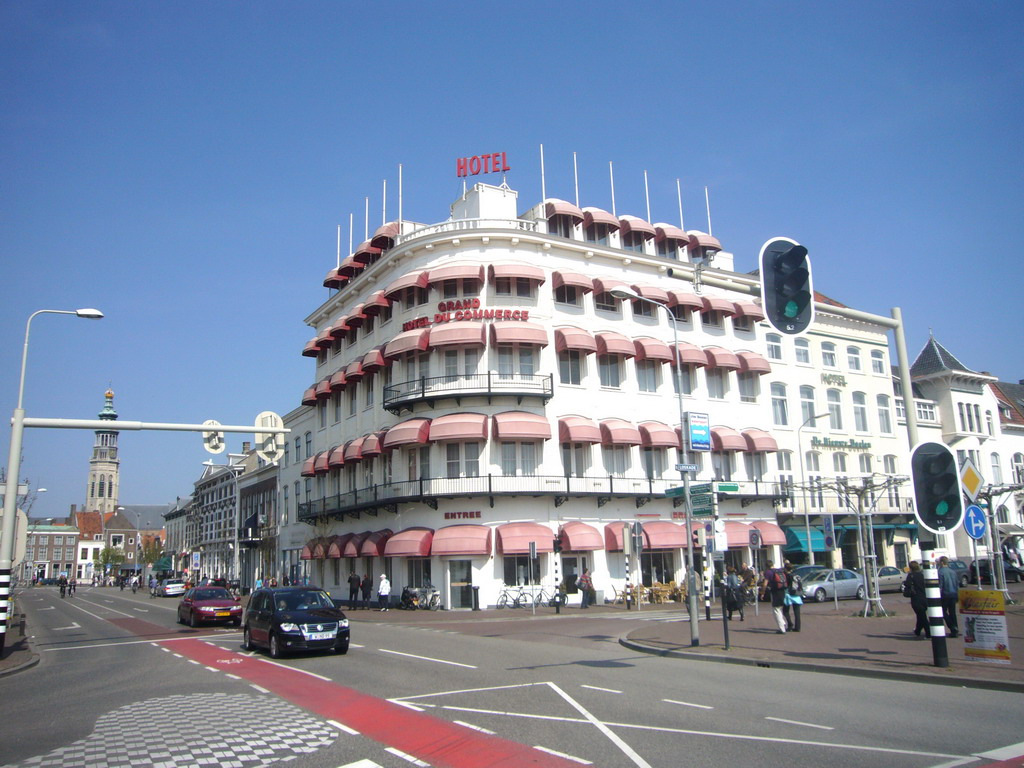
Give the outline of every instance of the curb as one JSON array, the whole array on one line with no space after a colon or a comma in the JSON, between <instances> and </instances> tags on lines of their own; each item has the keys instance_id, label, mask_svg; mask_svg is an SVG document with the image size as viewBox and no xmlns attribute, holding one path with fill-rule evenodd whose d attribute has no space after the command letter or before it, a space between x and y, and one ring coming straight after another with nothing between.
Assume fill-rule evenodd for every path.
<instances>
[{"instance_id":1,"label":"curb","mask_svg":"<svg viewBox=\"0 0 1024 768\"><path fill-rule=\"evenodd\" d=\"M959 687L965 687L1015 693L1024 693L1024 683L1010 681L984 680L962 677L944 677L934 674L885 670L867 667L838 666L781 660L777 661L742 657L728 657L691 651L672 650L660 648L620 637L618 642L621 646L634 651L664 657L695 661L703 661L756 667L868 677L892 681L921 683Z\"/></svg>"},{"instance_id":2,"label":"curb","mask_svg":"<svg viewBox=\"0 0 1024 768\"><path fill-rule=\"evenodd\" d=\"M0 678L20 672L35 666L39 663L40 657L36 654L31 654L29 660L17 665L0 669Z\"/></svg>"}]
</instances>

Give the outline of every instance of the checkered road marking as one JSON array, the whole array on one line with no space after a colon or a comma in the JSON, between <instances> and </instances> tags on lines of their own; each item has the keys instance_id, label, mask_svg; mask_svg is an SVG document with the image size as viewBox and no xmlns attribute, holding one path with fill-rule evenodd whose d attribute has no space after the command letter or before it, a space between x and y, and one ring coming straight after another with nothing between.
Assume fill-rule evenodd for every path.
<instances>
[{"instance_id":1,"label":"checkered road marking","mask_svg":"<svg viewBox=\"0 0 1024 768\"><path fill-rule=\"evenodd\" d=\"M246 694L214 694L172 695L143 701L106 713L99 718L92 734L77 742L3 768L61 768L66 765L87 768L179 768L208 765L223 768L258 768L313 752L334 742L339 733L324 722L310 716L299 708L278 699Z\"/></svg>"}]
</instances>

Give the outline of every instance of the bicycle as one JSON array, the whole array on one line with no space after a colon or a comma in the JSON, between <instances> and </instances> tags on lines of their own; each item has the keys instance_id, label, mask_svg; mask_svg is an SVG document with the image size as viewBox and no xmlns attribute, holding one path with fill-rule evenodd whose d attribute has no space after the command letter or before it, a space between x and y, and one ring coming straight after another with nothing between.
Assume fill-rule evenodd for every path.
<instances>
[{"instance_id":1,"label":"bicycle","mask_svg":"<svg viewBox=\"0 0 1024 768\"><path fill-rule=\"evenodd\" d=\"M510 607L515 608L526 607L532 603L532 596L525 589L524 585L519 585L516 587L503 586L497 602L497 608L501 608Z\"/></svg>"},{"instance_id":2,"label":"bicycle","mask_svg":"<svg viewBox=\"0 0 1024 768\"><path fill-rule=\"evenodd\" d=\"M429 591L429 595L421 597L419 607L422 609L436 611L441 608L440 592L428 583L424 589Z\"/></svg>"},{"instance_id":3,"label":"bicycle","mask_svg":"<svg viewBox=\"0 0 1024 768\"><path fill-rule=\"evenodd\" d=\"M533 601L538 606L546 606L551 604L556 594L553 590L549 590L542 585L538 585L535 589L536 590L533 594Z\"/></svg>"}]
</instances>

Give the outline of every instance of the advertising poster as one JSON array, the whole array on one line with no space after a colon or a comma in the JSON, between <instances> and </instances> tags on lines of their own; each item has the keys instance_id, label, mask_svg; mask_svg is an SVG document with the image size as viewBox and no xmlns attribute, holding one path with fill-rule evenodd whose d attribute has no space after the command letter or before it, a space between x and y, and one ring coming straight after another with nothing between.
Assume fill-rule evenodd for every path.
<instances>
[{"instance_id":1,"label":"advertising poster","mask_svg":"<svg viewBox=\"0 0 1024 768\"><path fill-rule=\"evenodd\" d=\"M962 626L966 657L971 660L976 660L1007 664L1011 663L1006 621L1004 595L999 591L960 589L959 594L959 609Z\"/></svg>"}]
</instances>

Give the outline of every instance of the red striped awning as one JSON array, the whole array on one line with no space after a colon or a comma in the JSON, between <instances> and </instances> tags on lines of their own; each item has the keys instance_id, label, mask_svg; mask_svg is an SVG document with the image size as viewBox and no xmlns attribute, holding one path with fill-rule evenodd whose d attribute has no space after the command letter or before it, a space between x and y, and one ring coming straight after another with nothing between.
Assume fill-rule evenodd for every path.
<instances>
[{"instance_id":1,"label":"red striped awning","mask_svg":"<svg viewBox=\"0 0 1024 768\"><path fill-rule=\"evenodd\" d=\"M430 430L430 419L422 418L413 418L390 427L384 439L384 449L389 450L403 445L424 444L428 442Z\"/></svg>"},{"instance_id":2,"label":"red striped awning","mask_svg":"<svg viewBox=\"0 0 1024 768\"><path fill-rule=\"evenodd\" d=\"M391 306L391 300L386 297L383 290L379 290L370 295L363 307L363 313L367 316L377 315L381 310Z\"/></svg>"},{"instance_id":3,"label":"red striped awning","mask_svg":"<svg viewBox=\"0 0 1024 768\"><path fill-rule=\"evenodd\" d=\"M343 260L338 269L338 274L353 277L360 272L366 267L366 262L358 261L353 258L353 256L350 256Z\"/></svg>"},{"instance_id":4,"label":"red striped awning","mask_svg":"<svg viewBox=\"0 0 1024 768\"><path fill-rule=\"evenodd\" d=\"M667 291L669 298L669 307L682 306L701 311L704 305L702 298L696 294L684 291L676 290Z\"/></svg>"},{"instance_id":5,"label":"red striped awning","mask_svg":"<svg viewBox=\"0 0 1024 768\"><path fill-rule=\"evenodd\" d=\"M584 227L590 227L596 224L603 224L607 226L612 230L618 230L621 226L618 218L609 212L595 207L586 207L582 209L584 216L583 221Z\"/></svg>"},{"instance_id":6,"label":"red striped awning","mask_svg":"<svg viewBox=\"0 0 1024 768\"><path fill-rule=\"evenodd\" d=\"M659 287L648 285L635 285L631 286L637 294L644 298L668 305L669 301L669 295L667 291Z\"/></svg>"},{"instance_id":7,"label":"red striped awning","mask_svg":"<svg viewBox=\"0 0 1024 768\"><path fill-rule=\"evenodd\" d=\"M779 450L777 442L773 436L764 430L750 428L742 431L742 435L746 443L744 450L746 452L775 452Z\"/></svg>"},{"instance_id":8,"label":"red striped awning","mask_svg":"<svg viewBox=\"0 0 1024 768\"><path fill-rule=\"evenodd\" d=\"M384 291L383 295L388 298L392 298L396 294L410 287L428 288L428 273L424 270L420 270L405 274L390 284Z\"/></svg>"},{"instance_id":9,"label":"red striped awning","mask_svg":"<svg viewBox=\"0 0 1024 768\"><path fill-rule=\"evenodd\" d=\"M567 271L556 271L552 273L552 284L555 289L565 286L575 287L585 292L590 292L594 290L594 284L592 279L581 274Z\"/></svg>"},{"instance_id":10,"label":"red striped awning","mask_svg":"<svg viewBox=\"0 0 1024 768\"><path fill-rule=\"evenodd\" d=\"M384 557L428 557L431 553L432 540L434 536L433 529L422 527L413 527L398 532L388 538L384 547Z\"/></svg>"},{"instance_id":11,"label":"red striped awning","mask_svg":"<svg viewBox=\"0 0 1024 768\"><path fill-rule=\"evenodd\" d=\"M597 424L588 418L580 416L566 416L559 419L559 441L563 443L586 443L593 444L600 443L602 438L600 429Z\"/></svg>"},{"instance_id":12,"label":"red striped awning","mask_svg":"<svg viewBox=\"0 0 1024 768\"><path fill-rule=\"evenodd\" d=\"M316 456L312 456L304 460L300 475L303 477L313 477L316 475L315 468Z\"/></svg>"},{"instance_id":13,"label":"red striped awning","mask_svg":"<svg viewBox=\"0 0 1024 768\"><path fill-rule=\"evenodd\" d=\"M738 352L737 355L740 365L739 372L751 372L759 375L771 372L771 366L768 360L759 354L754 352Z\"/></svg>"},{"instance_id":14,"label":"red striped awning","mask_svg":"<svg viewBox=\"0 0 1024 768\"><path fill-rule=\"evenodd\" d=\"M674 356L670 347L662 341L648 337L642 337L633 340L637 361L650 360L661 362L668 362L672 361Z\"/></svg>"},{"instance_id":15,"label":"red striped awning","mask_svg":"<svg viewBox=\"0 0 1024 768\"><path fill-rule=\"evenodd\" d=\"M495 440L507 441L522 440L530 441L551 438L551 428L547 418L542 415L519 411L509 411L493 415L492 433Z\"/></svg>"},{"instance_id":16,"label":"red striped awning","mask_svg":"<svg viewBox=\"0 0 1024 768\"><path fill-rule=\"evenodd\" d=\"M392 221L384 224L380 227L376 229L369 242L373 246L382 250L393 247L395 238L399 235L399 225L397 221Z\"/></svg>"},{"instance_id":17,"label":"red striped awning","mask_svg":"<svg viewBox=\"0 0 1024 768\"><path fill-rule=\"evenodd\" d=\"M345 461L344 455L345 449L345 445L340 445L330 449L328 457L328 468L331 469L338 468L345 465Z\"/></svg>"},{"instance_id":18,"label":"red striped awning","mask_svg":"<svg viewBox=\"0 0 1024 768\"><path fill-rule=\"evenodd\" d=\"M577 350L592 353L597 351L597 343L593 336L588 332L582 329L574 327L555 328L555 344L556 352L562 352L568 350Z\"/></svg>"},{"instance_id":19,"label":"red striped awning","mask_svg":"<svg viewBox=\"0 0 1024 768\"><path fill-rule=\"evenodd\" d=\"M418 328L412 330L401 332L384 346L384 358L393 359L409 352L422 352L429 348L429 328Z\"/></svg>"},{"instance_id":20,"label":"red striped awning","mask_svg":"<svg viewBox=\"0 0 1024 768\"><path fill-rule=\"evenodd\" d=\"M620 521L607 523L604 530L605 546L605 551L623 551L623 527L631 524L630 522ZM643 532L643 546L645 550L650 548L650 539L645 529Z\"/></svg>"},{"instance_id":21,"label":"red striped awning","mask_svg":"<svg viewBox=\"0 0 1024 768\"><path fill-rule=\"evenodd\" d=\"M484 274L484 268L482 264L477 263L475 264L463 264L449 265L429 270L427 281L430 285L452 279L472 279L483 282Z\"/></svg>"},{"instance_id":22,"label":"red striped awning","mask_svg":"<svg viewBox=\"0 0 1024 768\"><path fill-rule=\"evenodd\" d=\"M728 548L742 548L749 547L749 542L750 526L742 522L730 520L725 520L725 531L727 540Z\"/></svg>"},{"instance_id":23,"label":"red striped awning","mask_svg":"<svg viewBox=\"0 0 1024 768\"><path fill-rule=\"evenodd\" d=\"M429 329L428 345L432 348L451 346L486 346L486 326L483 322L468 321L458 322L446 323Z\"/></svg>"},{"instance_id":24,"label":"red striped awning","mask_svg":"<svg viewBox=\"0 0 1024 768\"><path fill-rule=\"evenodd\" d=\"M344 446L344 459L346 464L361 461L363 457L361 449L365 438L361 437L347 441Z\"/></svg>"},{"instance_id":25,"label":"red striped awning","mask_svg":"<svg viewBox=\"0 0 1024 768\"><path fill-rule=\"evenodd\" d=\"M639 429L631 423L621 419L613 418L600 421L601 444L606 445L640 445L642 441Z\"/></svg>"},{"instance_id":26,"label":"red striped awning","mask_svg":"<svg viewBox=\"0 0 1024 768\"><path fill-rule=\"evenodd\" d=\"M430 554L434 556L455 556L490 557L492 549L492 530L489 526L474 524L461 524L443 527L434 533L431 545Z\"/></svg>"},{"instance_id":27,"label":"red striped awning","mask_svg":"<svg viewBox=\"0 0 1024 768\"><path fill-rule=\"evenodd\" d=\"M679 447L679 440L676 430L661 422L653 421L647 421L639 423L638 427L641 439L641 445L645 447Z\"/></svg>"},{"instance_id":28,"label":"red striped awning","mask_svg":"<svg viewBox=\"0 0 1024 768\"><path fill-rule=\"evenodd\" d=\"M662 549L683 548L687 546L687 535L685 526L668 521L651 520L643 523L643 529L649 540L651 549Z\"/></svg>"},{"instance_id":29,"label":"red striped awning","mask_svg":"<svg viewBox=\"0 0 1024 768\"><path fill-rule=\"evenodd\" d=\"M554 198L545 199L545 218L549 219L553 216L558 215L564 215L569 216L577 220L582 220L584 216L583 212L576 206L566 201Z\"/></svg>"},{"instance_id":30,"label":"red striped awning","mask_svg":"<svg viewBox=\"0 0 1024 768\"><path fill-rule=\"evenodd\" d=\"M390 529L383 529L371 533L365 537L360 546L360 555L367 557L380 557L385 556L385 550L386 544L393 534Z\"/></svg>"},{"instance_id":31,"label":"red striped awning","mask_svg":"<svg viewBox=\"0 0 1024 768\"><path fill-rule=\"evenodd\" d=\"M348 322L349 316L347 315L341 315L334 321L329 330L330 335L334 338L343 338L349 330Z\"/></svg>"},{"instance_id":32,"label":"red striped awning","mask_svg":"<svg viewBox=\"0 0 1024 768\"><path fill-rule=\"evenodd\" d=\"M321 451L316 454L314 462L314 471L316 475L320 475L328 473L329 469L328 463L329 459L329 451Z\"/></svg>"},{"instance_id":33,"label":"red striped awning","mask_svg":"<svg viewBox=\"0 0 1024 768\"><path fill-rule=\"evenodd\" d=\"M683 244L687 244L689 240L689 236L681 229L672 225L664 223L655 223L656 241L661 242L665 240L673 240L682 241Z\"/></svg>"},{"instance_id":34,"label":"red striped awning","mask_svg":"<svg viewBox=\"0 0 1024 768\"><path fill-rule=\"evenodd\" d=\"M367 316L364 312L365 305L361 303L352 308L346 320L346 325L349 328L356 328L362 325L367 318Z\"/></svg>"},{"instance_id":35,"label":"red striped awning","mask_svg":"<svg viewBox=\"0 0 1024 768\"><path fill-rule=\"evenodd\" d=\"M332 375L329 381L331 391L337 391L344 390L347 383L344 370L339 370Z\"/></svg>"},{"instance_id":36,"label":"red striped awning","mask_svg":"<svg viewBox=\"0 0 1024 768\"><path fill-rule=\"evenodd\" d=\"M347 277L339 275L336 268L333 268L328 271L323 281L323 287L336 288L347 281Z\"/></svg>"},{"instance_id":37,"label":"red striped awning","mask_svg":"<svg viewBox=\"0 0 1024 768\"><path fill-rule=\"evenodd\" d=\"M558 536L561 541L563 551L596 551L604 548L604 540L599 531L591 525L578 521L569 521L562 524Z\"/></svg>"},{"instance_id":38,"label":"red striped awning","mask_svg":"<svg viewBox=\"0 0 1024 768\"><path fill-rule=\"evenodd\" d=\"M704 312L717 311L730 316L736 314L736 307L734 303L722 297L702 296L703 307L700 311Z\"/></svg>"},{"instance_id":39,"label":"red striped awning","mask_svg":"<svg viewBox=\"0 0 1024 768\"><path fill-rule=\"evenodd\" d=\"M316 405L317 401L315 384L314 386L310 387L305 390L301 399L301 404L305 406L311 406Z\"/></svg>"},{"instance_id":40,"label":"red striped awning","mask_svg":"<svg viewBox=\"0 0 1024 768\"><path fill-rule=\"evenodd\" d=\"M697 231L692 231L688 233L689 237L689 245L690 249L710 248L717 250L723 250L719 240L711 235Z\"/></svg>"},{"instance_id":41,"label":"red striped awning","mask_svg":"<svg viewBox=\"0 0 1024 768\"><path fill-rule=\"evenodd\" d=\"M371 244L371 241L366 241L357 246L350 258L355 262L364 265L371 263L380 257L382 253L382 249Z\"/></svg>"},{"instance_id":42,"label":"red striped awning","mask_svg":"<svg viewBox=\"0 0 1024 768\"><path fill-rule=\"evenodd\" d=\"M367 352L363 357L361 361L361 366L364 373L369 374L374 372L389 365L390 361L384 357L383 350L383 345L374 348Z\"/></svg>"},{"instance_id":43,"label":"red striped awning","mask_svg":"<svg viewBox=\"0 0 1024 768\"><path fill-rule=\"evenodd\" d=\"M361 359L350 362L345 369L346 382L352 382L361 379L366 373L363 368Z\"/></svg>"},{"instance_id":44,"label":"red striped awning","mask_svg":"<svg viewBox=\"0 0 1024 768\"><path fill-rule=\"evenodd\" d=\"M753 302L741 301L734 302L736 310L736 316L743 317L747 317L754 321L765 320L765 314L761 306Z\"/></svg>"},{"instance_id":45,"label":"red striped awning","mask_svg":"<svg viewBox=\"0 0 1024 768\"><path fill-rule=\"evenodd\" d=\"M769 521L754 521L750 524L761 533L762 546L772 546L776 545L785 546L788 542L784 531L776 523Z\"/></svg>"},{"instance_id":46,"label":"red striped awning","mask_svg":"<svg viewBox=\"0 0 1024 768\"><path fill-rule=\"evenodd\" d=\"M613 288L625 287L629 287L625 281L616 278L606 277L593 278L593 284L595 293L610 293Z\"/></svg>"},{"instance_id":47,"label":"red striped awning","mask_svg":"<svg viewBox=\"0 0 1024 768\"><path fill-rule=\"evenodd\" d=\"M344 546L342 553L344 557L350 558L359 557L362 543L371 533L367 531L354 534L352 536Z\"/></svg>"},{"instance_id":48,"label":"red striped awning","mask_svg":"<svg viewBox=\"0 0 1024 768\"><path fill-rule=\"evenodd\" d=\"M614 354L618 354L630 357L634 357L636 353L636 349L632 341L622 334L610 331L596 333L597 350L599 355Z\"/></svg>"},{"instance_id":49,"label":"red striped awning","mask_svg":"<svg viewBox=\"0 0 1024 768\"><path fill-rule=\"evenodd\" d=\"M647 237L653 237L657 234L653 225L646 221L637 217L629 215L624 215L619 217L621 229L620 230L623 234L631 232L639 233Z\"/></svg>"},{"instance_id":50,"label":"red striped awning","mask_svg":"<svg viewBox=\"0 0 1024 768\"><path fill-rule=\"evenodd\" d=\"M739 359L735 353L720 347L709 347L704 350L707 360L708 367L713 368L720 368L730 370L738 370L740 367Z\"/></svg>"},{"instance_id":51,"label":"red striped awning","mask_svg":"<svg viewBox=\"0 0 1024 768\"><path fill-rule=\"evenodd\" d=\"M711 427L711 433L712 451L745 451L747 447L747 443L743 436L737 431L733 429L725 427Z\"/></svg>"},{"instance_id":52,"label":"red striped awning","mask_svg":"<svg viewBox=\"0 0 1024 768\"><path fill-rule=\"evenodd\" d=\"M307 357L315 357L320 356L321 350L317 342L317 338L314 338L307 342L301 354Z\"/></svg>"},{"instance_id":53,"label":"red striped awning","mask_svg":"<svg viewBox=\"0 0 1024 768\"><path fill-rule=\"evenodd\" d=\"M545 282L546 276L543 270L535 266L511 263L504 264L491 264L489 267L489 278L491 282L499 278L521 278L540 283Z\"/></svg>"},{"instance_id":54,"label":"red striped awning","mask_svg":"<svg viewBox=\"0 0 1024 768\"><path fill-rule=\"evenodd\" d=\"M383 441L386 434L386 430L382 430L364 436L361 451L363 458L368 458L382 454L384 450Z\"/></svg>"},{"instance_id":55,"label":"red striped awning","mask_svg":"<svg viewBox=\"0 0 1024 768\"><path fill-rule=\"evenodd\" d=\"M486 440L487 436L487 416L483 414L469 413L456 413L435 417L429 425L429 438L431 442Z\"/></svg>"},{"instance_id":56,"label":"red striped awning","mask_svg":"<svg viewBox=\"0 0 1024 768\"><path fill-rule=\"evenodd\" d=\"M708 359L703 350L696 346L687 342L680 342L674 347L678 352L679 357L684 365L694 365L703 367L708 365ZM676 357L674 352L671 362L673 366L676 364Z\"/></svg>"},{"instance_id":57,"label":"red striped awning","mask_svg":"<svg viewBox=\"0 0 1024 768\"><path fill-rule=\"evenodd\" d=\"M510 344L523 344L545 346L549 343L546 330L542 325L521 321L503 321L491 325L491 345Z\"/></svg>"},{"instance_id":58,"label":"red striped awning","mask_svg":"<svg viewBox=\"0 0 1024 768\"><path fill-rule=\"evenodd\" d=\"M340 559L343 555L343 551L345 546L354 534L349 533L345 534L331 536L328 541L328 545L326 555L327 559Z\"/></svg>"},{"instance_id":59,"label":"red striped awning","mask_svg":"<svg viewBox=\"0 0 1024 768\"><path fill-rule=\"evenodd\" d=\"M314 559L314 551L318 543L316 539L311 539L304 545L300 555L300 559L305 560L309 560Z\"/></svg>"},{"instance_id":60,"label":"red striped awning","mask_svg":"<svg viewBox=\"0 0 1024 768\"><path fill-rule=\"evenodd\" d=\"M315 395L318 400L322 399L326 399L330 397L331 393L330 378L322 380L315 385Z\"/></svg>"},{"instance_id":61,"label":"red striped awning","mask_svg":"<svg viewBox=\"0 0 1024 768\"><path fill-rule=\"evenodd\" d=\"M550 528L539 523L529 522L516 522L499 525L496 530L497 534L497 544L499 551L506 555L511 554L528 554L530 550L530 543L535 542L537 553L548 553L553 552L553 546L554 534Z\"/></svg>"}]
</instances>

